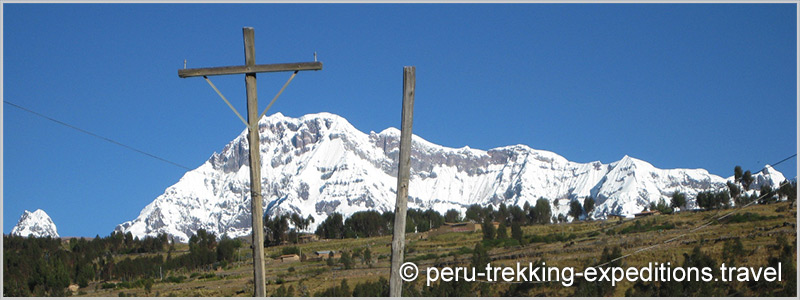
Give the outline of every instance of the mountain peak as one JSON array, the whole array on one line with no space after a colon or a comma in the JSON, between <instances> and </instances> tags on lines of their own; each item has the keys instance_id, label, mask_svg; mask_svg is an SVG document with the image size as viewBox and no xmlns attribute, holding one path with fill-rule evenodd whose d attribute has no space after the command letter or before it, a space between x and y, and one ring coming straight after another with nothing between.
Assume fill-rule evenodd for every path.
<instances>
[{"instance_id":1,"label":"mountain peak","mask_svg":"<svg viewBox=\"0 0 800 300\"><path fill-rule=\"evenodd\" d=\"M401 130L397 128L393 127L389 127L385 129L378 133L378 135L394 136L398 136L398 138L401 134Z\"/></svg>"},{"instance_id":2,"label":"mountain peak","mask_svg":"<svg viewBox=\"0 0 800 300\"><path fill-rule=\"evenodd\" d=\"M13 235L26 237L32 235L35 237L42 237L49 236L57 239L59 236L55 225L47 213L40 209L38 209L32 212L25 210L18 222L17 225L12 228L11 233Z\"/></svg>"},{"instance_id":3,"label":"mountain peak","mask_svg":"<svg viewBox=\"0 0 800 300\"><path fill-rule=\"evenodd\" d=\"M487 151L467 147L451 148L435 144L413 134L408 208L432 209L443 213L451 208L464 213L472 203L482 206L503 204L520 206L526 202L533 203L541 197L552 200L568 199L577 201L590 196L598 202L591 218L601 218L610 213L628 215L639 212L647 205L680 189L690 199L701 191L725 187L725 180L704 170L659 169L646 162L625 155L621 160L606 165L598 161L587 163L572 162L554 152L533 149L523 144L494 148ZM395 206L400 129L390 127L378 133L365 134L354 127L343 117L323 112L294 118L275 113L260 121L263 207L269 215L295 213L304 216L311 215L316 222L306 229L312 231L329 215L335 212L347 217L360 210L393 211ZM251 233L248 144L244 135L240 135L201 167L187 173L175 184L143 209L136 219L119 225L116 230L131 233L141 238L165 233L184 242L200 228L220 236L226 234L231 237L247 235ZM568 214L569 205L554 205L553 215ZM769 170L770 178L778 178L778 171Z\"/></svg>"}]
</instances>

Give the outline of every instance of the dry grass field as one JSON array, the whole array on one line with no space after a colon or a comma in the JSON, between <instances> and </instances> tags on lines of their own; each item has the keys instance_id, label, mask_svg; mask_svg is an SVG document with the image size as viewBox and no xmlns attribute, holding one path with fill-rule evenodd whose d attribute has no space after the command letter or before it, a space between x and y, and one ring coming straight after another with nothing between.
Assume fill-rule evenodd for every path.
<instances>
[{"instance_id":1,"label":"dry grass field","mask_svg":"<svg viewBox=\"0 0 800 300\"><path fill-rule=\"evenodd\" d=\"M670 263L675 267L684 263L685 255L696 247L719 263L723 262L723 248L725 244L738 238L742 242L744 254L735 258L736 265L750 267L767 266L769 257L778 256L778 250L774 246L780 237L796 245L796 210L785 202L765 205L756 205L740 209L688 212L615 221L595 221L527 226L522 228L526 240L532 241L523 246L491 247L488 253L493 266L509 266L542 260L549 266L562 267L574 267L576 271L597 264L604 249L620 248L622 254L631 254L620 261L623 267L642 267L651 262ZM266 248L267 257L277 257L285 247L298 247L303 255L325 250L356 252L369 248L371 252L371 263L357 256L351 269L347 269L340 263L330 264L326 261L309 261L282 262L272 259L267 260L267 294L274 294L281 288L296 296L310 296L333 287L338 287L345 278L350 288L360 283L376 281L380 277L389 278L389 267L391 236L368 238L317 241L305 244ZM163 278L184 276L186 279L179 283L157 280L148 293L144 288L103 288L103 282L94 282L74 294L84 296L252 296L252 264L249 247L245 244L237 254L240 260L223 268L163 274ZM407 235L406 261L413 261L419 266L420 276L414 281L405 285L421 291L426 282L425 268L431 266L469 266L473 250L482 239L482 232L441 234L415 233ZM575 287L552 284L535 284L524 293L531 296L573 296ZM492 283L487 291L488 295L503 295L513 283ZM621 296L634 284L623 280L615 288L612 295ZM175 252L187 251L186 245L179 245ZM730 213L727 218L717 219Z\"/></svg>"}]
</instances>

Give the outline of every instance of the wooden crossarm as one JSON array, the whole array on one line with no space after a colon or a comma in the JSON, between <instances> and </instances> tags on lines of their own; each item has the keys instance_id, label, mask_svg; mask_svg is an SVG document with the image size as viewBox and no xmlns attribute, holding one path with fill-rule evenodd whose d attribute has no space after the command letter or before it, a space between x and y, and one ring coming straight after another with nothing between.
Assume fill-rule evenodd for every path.
<instances>
[{"instance_id":1,"label":"wooden crossarm","mask_svg":"<svg viewBox=\"0 0 800 300\"><path fill-rule=\"evenodd\" d=\"M300 62L296 63L262 64L261 65L245 66L231 66L206 68L178 69L178 76L182 78L202 76L209 76L226 75L239 74L258 73L273 72L322 70L322 62Z\"/></svg>"}]
</instances>

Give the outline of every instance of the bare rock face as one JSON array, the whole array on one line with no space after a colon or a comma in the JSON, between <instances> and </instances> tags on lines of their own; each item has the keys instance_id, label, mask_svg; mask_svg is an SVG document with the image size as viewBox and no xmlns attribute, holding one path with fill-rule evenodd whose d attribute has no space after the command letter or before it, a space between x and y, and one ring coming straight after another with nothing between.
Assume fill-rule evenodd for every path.
<instances>
[{"instance_id":1,"label":"bare rock face","mask_svg":"<svg viewBox=\"0 0 800 300\"><path fill-rule=\"evenodd\" d=\"M651 202L669 198L674 191L685 192L691 209L697 192L724 188L727 180L701 169L659 169L644 161L626 156L619 161L606 164L600 162L576 163L549 151L536 150L524 145L500 147L486 151L464 147L459 149L443 147L414 136L412 140L409 208L433 209L442 213L451 208L464 212L469 205L533 205L539 197L543 197L560 204L552 206L552 215L568 214L570 201L592 196L597 203L589 218L604 218L610 214L631 215L640 211ZM346 217L357 211L369 210L390 211L394 209L397 162L400 130L393 128L367 134L357 130L343 118L329 113L320 113L291 119L278 113L260 120L262 189L265 213L269 215L296 212L303 216L313 216L316 223L309 226L312 230L330 214L336 212ZM184 242L200 228L219 235L238 236L250 234L250 194L247 132L243 131L219 153L214 153L205 164L191 171L144 208L136 219L119 225L115 230L132 233L140 238L165 233ZM776 186L785 178L773 168L763 173L754 174L756 189L763 184Z\"/></svg>"}]
</instances>

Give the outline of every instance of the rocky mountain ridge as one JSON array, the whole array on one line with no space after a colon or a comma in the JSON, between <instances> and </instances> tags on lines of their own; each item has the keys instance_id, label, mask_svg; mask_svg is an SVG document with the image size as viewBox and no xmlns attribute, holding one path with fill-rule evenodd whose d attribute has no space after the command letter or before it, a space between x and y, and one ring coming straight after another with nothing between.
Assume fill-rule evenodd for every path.
<instances>
[{"instance_id":1,"label":"rocky mountain ridge","mask_svg":"<svg viewBox=\"0 0 800 300\"><path fill-rule=\"evenodd\" d=\"M701 169L659 169L644 161L627 156L615 162L605 164L598 161L586 163L572 162L553 152L533 149L524 145L504 146L485 151L465 147L456 149L436 145L415 135L412 140L412 158L408 208L433 209L443 213L450 208L465 211L469 205L513 205L534 204L540 196L557 202L552 210L554 215L567 214L570 200L592 196L597 204L590 218L604 218L610 214L631 215L641 211L651 202L669 198L674 191L685 192L692 208L697 192L725 188L726 179ZM367 134L359 131L342 117L327 113L310 114L299 118L291 118L278 113L260 119L262 190L266 214L298 212L302 216L312 215L316 222L310 226L312 230L330 213L339 212L346 217L357 211L368 210L386 211L394 209L397 162L400 131L395 128ZM143 209L137 218L117 226L116 231L130 232L139 237L166 233L184 242L200 227L218 235L241 236L250 234L248 142L244 131L218 153L214 153L203 165L189 172ZM764 173L754 174L754 185L770 184L776 187L785 178L778 172L768 167Z\"/></svg>"}]
</instances>

